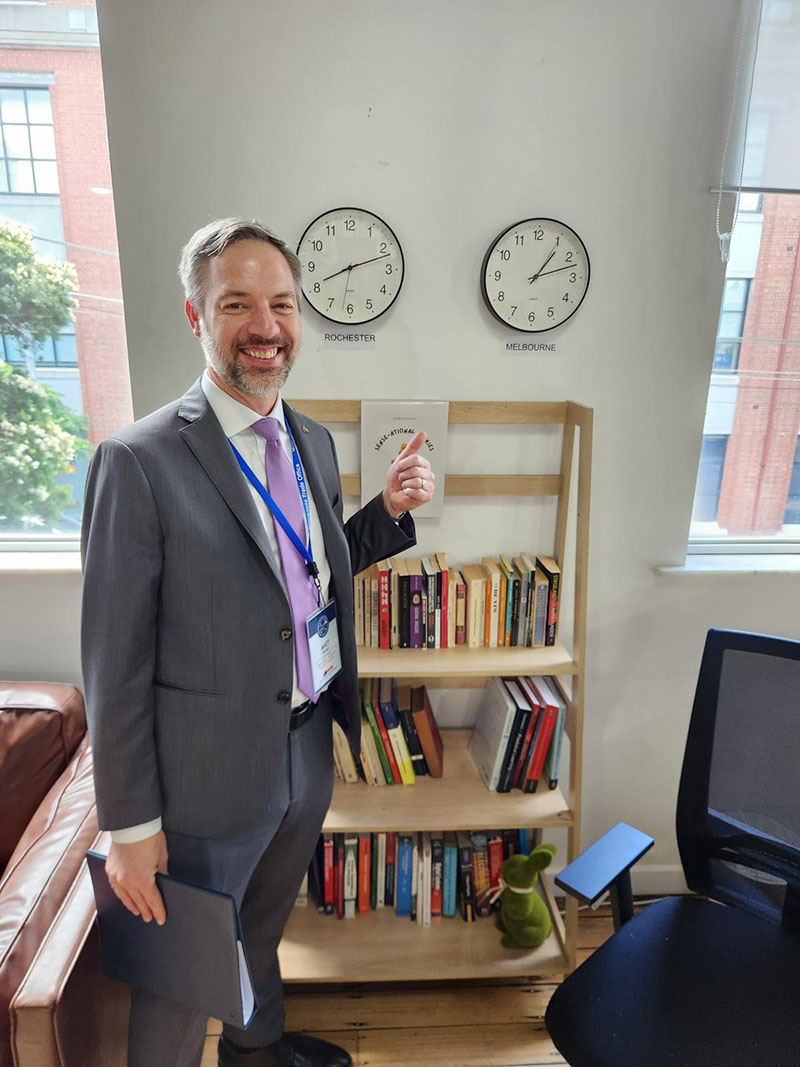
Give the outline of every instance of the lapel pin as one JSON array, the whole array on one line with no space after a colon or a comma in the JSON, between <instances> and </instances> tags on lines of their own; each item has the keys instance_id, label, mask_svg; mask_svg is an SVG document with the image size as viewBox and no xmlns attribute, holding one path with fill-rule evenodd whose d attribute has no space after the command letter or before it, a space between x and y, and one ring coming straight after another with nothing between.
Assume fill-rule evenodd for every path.
<instances>
[{"instance_id":1,"label":"lapel pin","mask_svg":"<svg viewBox=\"0 0 800 1067\"><path fill-rule=\"evenodd\" d=\"M305 434L309 434L309 431L306 425L301 426L302 430Z\"/></svg>"}]
</instances>

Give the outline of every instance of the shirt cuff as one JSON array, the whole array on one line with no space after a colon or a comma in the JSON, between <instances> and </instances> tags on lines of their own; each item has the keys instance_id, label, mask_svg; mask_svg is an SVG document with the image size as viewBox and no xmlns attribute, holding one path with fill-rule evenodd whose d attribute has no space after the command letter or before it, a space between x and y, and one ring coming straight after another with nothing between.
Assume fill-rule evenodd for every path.
<instances>
[{"instance_id":1,"label":"shirt cuff","mask_svg":"<svg viewBox=\"0 0 800 1067\"><path fill-rule=\"evenodd\" d=\"M160 816L158 818L142 824L110 831L112 842L122 844L129 844L144 840L160 832L162 828L162 821Z\"/></svg>"}]
</instances>

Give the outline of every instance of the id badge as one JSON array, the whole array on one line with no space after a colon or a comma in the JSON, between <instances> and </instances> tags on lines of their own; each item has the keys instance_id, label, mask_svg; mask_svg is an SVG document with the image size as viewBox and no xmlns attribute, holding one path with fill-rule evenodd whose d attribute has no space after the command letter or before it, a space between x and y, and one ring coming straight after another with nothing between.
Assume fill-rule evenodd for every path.
<instances>
[{"instance_id":1,"label":"id badge","mask_svg":"<svg viewBox=\"0 0 800 1067\"><path fill-rule=\"evenodd\" d=\"M342 670L342 666L336 607L336 603L332 600L326 606L310 615L306 623L313 683L316 693L320 692Z\"/></svg>"}]
</instances>

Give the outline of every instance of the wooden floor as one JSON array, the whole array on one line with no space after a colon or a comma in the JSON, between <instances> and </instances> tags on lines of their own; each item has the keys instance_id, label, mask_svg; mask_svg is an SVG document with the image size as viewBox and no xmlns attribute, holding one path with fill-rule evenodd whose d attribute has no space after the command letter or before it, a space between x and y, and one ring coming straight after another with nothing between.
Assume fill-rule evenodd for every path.
<instances>
[{"instance_id":1,"label":"wooden floor","mask_svg":"<svg viewBox=\"0 0 800 1067\"><path fill-rule=\"evenodd\" d=\"M527 1067L564 1064L544 1029L544 1011L556 985L552 980L519 979L496 983L415 983L411 985L334 986L288 986L286 994L286 1029L311 1032L349 1050L355 1067ZM582 961L612 933L610 909L580 912L578 963ZM217 1067L216 1050L220 1024L211 1022L202 1067Z\"/></svg>"}]
</instances>

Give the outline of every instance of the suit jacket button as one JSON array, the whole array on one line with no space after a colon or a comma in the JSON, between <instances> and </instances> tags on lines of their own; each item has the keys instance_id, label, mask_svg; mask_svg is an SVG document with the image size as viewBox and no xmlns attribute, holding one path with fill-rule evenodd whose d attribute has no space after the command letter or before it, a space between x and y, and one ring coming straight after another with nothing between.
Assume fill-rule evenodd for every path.
<instances>
[{"instance_id":1,"label":"suit jacket button","mask_svg":"<svg viewBox=\"0 0 800 1067\"><path fill-rule=\"evenodd\" d=\"M291 629L282 629L280 632L280 636L281 640L286 641L292 637L292 633Z\"/></svg>"},{"instance_id":2,"label":"suit jacket button","mask_svg":"<svg viewBox=\"0 0 800 1067\"><path fill-rule=\"evenodd\" d=\"M290 702L291 698L290 692L286 691L280 691L277 695L277 699L280 704L286 704Z\"/></svg>"}]
</instances>

